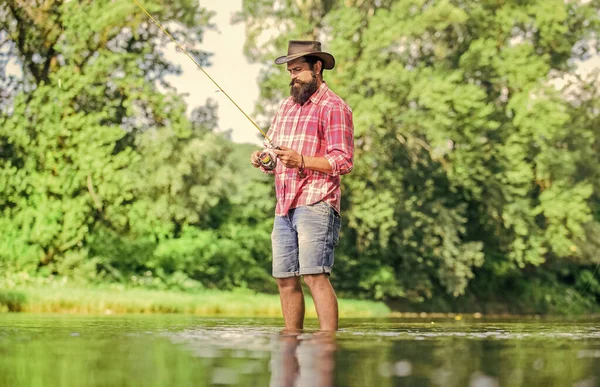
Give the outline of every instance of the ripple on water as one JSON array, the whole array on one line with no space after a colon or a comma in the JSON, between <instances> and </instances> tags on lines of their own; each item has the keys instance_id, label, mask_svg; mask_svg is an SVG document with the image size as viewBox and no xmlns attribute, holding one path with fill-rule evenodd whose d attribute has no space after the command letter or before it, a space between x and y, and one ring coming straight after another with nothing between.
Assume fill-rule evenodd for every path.
<instances>
[{"instance_id":1,"label":"ripple on water","mask_svg":"<svg viewBox=\"0 0 600 387\"><path fill-rule=\"evenodd\" d=\"M502 330L486 331L473 331L473 332L442 330L444 331L429 331L425 330L419 331L375 331L351 332L351 336L367 336L380 337L404 340L419 340L434 339L448 337L470 339L486 339L509 340L534 339L562 339L577 340L600 339L600 331L593 329L585 329L573 330L569 332L554 331L546 332L518 332L520 331L511 332Z\"/></svg>"}]
</instances>

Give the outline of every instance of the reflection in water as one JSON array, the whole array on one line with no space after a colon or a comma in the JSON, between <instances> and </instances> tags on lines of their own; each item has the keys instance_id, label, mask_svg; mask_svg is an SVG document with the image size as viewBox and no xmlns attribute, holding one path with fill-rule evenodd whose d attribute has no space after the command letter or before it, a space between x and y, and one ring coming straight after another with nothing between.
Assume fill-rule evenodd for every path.
<instances>
[{"instance_id":1,"label":"reflection in water","mask_svg":"<svg viewBox=\"0 0 600 387\"><path fill-rule=\"evenodd\" d=\"M311 335L284 332L279 336L278 344L274 350L271 360L271 387L286 387L290 386L299 387L311 387L318 386L329 387L334 385L335 358L336 344L334 335L329 333L319 333Z\"/></svg>"},{"instance_id":2,"label":"reflection in water","mask_svg":"<svg viewBox=\"0 0 600 387\"><path fill-rule=\"evenodd\" d=\"M390 387L400 385L422 387L565 386L587 387L600 386L600 325L598 321L553 323L532 321L501 322L470 321L360 320L344 321L343 328L333 336L306 331L300 334L280 333L281 321L273 319L214 319L179 316L43 316L0 314L0 386L62 387L149 386L237 386L262 387L297 386Z\"/></svg>"}]
</instances>

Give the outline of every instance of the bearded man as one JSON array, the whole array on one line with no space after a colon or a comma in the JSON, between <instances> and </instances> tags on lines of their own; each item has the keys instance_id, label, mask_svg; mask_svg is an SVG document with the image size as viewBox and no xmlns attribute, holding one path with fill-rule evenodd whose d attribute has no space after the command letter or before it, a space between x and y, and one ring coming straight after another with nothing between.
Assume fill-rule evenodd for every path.
<instances>
[{"instance_id":1,"label":"bearded man","mask_svg":"<svg viewBox=\"0 0 600 387\"><path fill-rule=\"evenodd\" d=\"M338 243L341 224L340 207L341 194L340 175L349 173L353 166L354 140L351 108L327 86L323 78L323 70L332 70L336 61L331 54L321 51L321 43L316 41L289 41L287 55L274 60L277 65L286 64L290 77L290 96L281 103L267 135L278 148L274 150L278 161L273 171L266 171L259 161L260 150L251 154L251 163L265 172L274 174L277 201L272 235L273 275L277 281L286 331L302 331L305 311L304 297L300 281L302 276L312 295L322 331L336 331L338 327L338 305L335 292L329 280L334 260L334 248Z\"/></svg>"}]
</instances>

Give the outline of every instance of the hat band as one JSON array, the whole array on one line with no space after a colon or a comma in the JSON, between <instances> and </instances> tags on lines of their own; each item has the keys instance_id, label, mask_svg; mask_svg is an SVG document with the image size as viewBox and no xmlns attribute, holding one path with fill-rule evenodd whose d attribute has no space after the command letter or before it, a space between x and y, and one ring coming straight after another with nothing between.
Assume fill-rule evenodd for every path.
<instances>
[{"instance_id":1,"label":"hat band","mask_svg":"<svg viewBox=\"0 0 600 387\"><path fill-rule=\"evenodd\" d=\"M287 58L298 56L303 56L312 54L316 54L320 53L315 51L311 51L309 52L305 52L290 54L288 52Z\"/></svg>"}]
</instances>

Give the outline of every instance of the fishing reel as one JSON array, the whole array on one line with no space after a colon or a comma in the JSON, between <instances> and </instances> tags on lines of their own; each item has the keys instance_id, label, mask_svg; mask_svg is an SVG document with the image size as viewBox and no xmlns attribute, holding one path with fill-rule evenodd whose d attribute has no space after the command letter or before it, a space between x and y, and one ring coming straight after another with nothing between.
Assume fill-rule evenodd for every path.
<instances>
[{"instance_id":1,"label":"fishing reel","mask_svg":"<svg viewBox=\"0 0 600 387\"><path fill-rule=\"evenodd\" d=\"M277 156L273 150L281 148L275 146L271 143L267 141L264 142L265 149L260 153L258 158L261 165L263 169L270 171L274 170L277 164Z\"/></svg>"}]
</instances>

